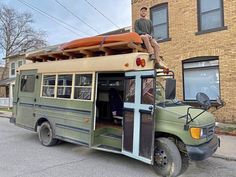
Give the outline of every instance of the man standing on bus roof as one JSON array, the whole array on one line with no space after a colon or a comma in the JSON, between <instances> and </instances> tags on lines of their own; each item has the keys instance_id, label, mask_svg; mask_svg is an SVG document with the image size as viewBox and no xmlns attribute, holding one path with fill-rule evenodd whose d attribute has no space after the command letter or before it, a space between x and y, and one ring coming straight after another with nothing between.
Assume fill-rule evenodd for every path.
<instances>
[{"instance_id":1,"label":"man standing on bus roof","mask_svg":"<svg viewBox=\"0 0 236 177\"><path fill-rule=\"evenodd\" d=\"M165 69L165 67L160 65L159 51L160 49L158 44L154 38L153 37L153 28L152 21L146 18L147 14L147 7L142 7L140 10L140 19L137 19L135 22L134 28L136 33L138 33L143 41L147 49L149 54L150 54L150 58L151 60L155 60L155 68L158 69Z\"/></svg>"}]
</instances>

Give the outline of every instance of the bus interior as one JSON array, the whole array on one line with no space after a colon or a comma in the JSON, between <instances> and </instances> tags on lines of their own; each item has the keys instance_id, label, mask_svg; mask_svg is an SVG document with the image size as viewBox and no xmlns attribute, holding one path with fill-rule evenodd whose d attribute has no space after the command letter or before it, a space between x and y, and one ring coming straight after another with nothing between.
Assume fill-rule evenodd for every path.
<instances>
[{"instance_id":1,"label":"bus interior","mask_svg":"<svg viewBox=\"0 0 236 177\"><path fill-rule=\"evenodd\" d=\"M99 148L115 151L121 151L122 129L123 110L124 98L124 77L125 77L124 73L99 73L98 75L96 103L96 112L95 129L94 144Z\"/></svg>"}]
</instances>

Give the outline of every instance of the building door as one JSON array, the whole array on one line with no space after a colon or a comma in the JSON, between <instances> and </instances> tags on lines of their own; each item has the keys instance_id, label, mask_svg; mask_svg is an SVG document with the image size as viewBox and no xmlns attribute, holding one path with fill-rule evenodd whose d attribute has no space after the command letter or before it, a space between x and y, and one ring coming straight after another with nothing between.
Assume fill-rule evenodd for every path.
<instances>
[{"instance_id":1,"label":"building door","mask_svg":"<svg viewBox=\"0 0 236 177\"><path fill-rule=\"evenodd\" d=\"M36 70L28 70L30 71L26 71L22 72L18 78L18 88L14 90L17 91L18 91L16 100L17 108L16 123L17 125L22 126L26 128L33 129L34 127L34 112L35 108L36 94L35 95L36 89Z\"/></svg>"},{"instance_id":2,"label":"building door","mask_svg":"<svg viewBox=\"0 0 236 177\"><path fill-rule=\"evenodd\" d=\"M154 92L155 88L155 71L149 71L127 72L125 75L125 94L123 126L124 129L122 153L128 156L150 164L152 163L153 152L154 140L154 115L153 117L155 96Z\"/></svg>"}]
</instances>

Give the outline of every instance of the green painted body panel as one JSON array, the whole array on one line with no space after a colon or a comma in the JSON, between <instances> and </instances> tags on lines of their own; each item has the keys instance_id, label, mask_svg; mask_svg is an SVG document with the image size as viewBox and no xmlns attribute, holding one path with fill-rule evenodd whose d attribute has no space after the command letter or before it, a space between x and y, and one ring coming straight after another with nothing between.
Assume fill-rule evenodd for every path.
<instances>
[{"instance_id":1,"label":"green painted body panel","mask_svg":"<svg viewBox=\"0 0 236 177\"><path fill-rule=\"evenodd\" d=\"M23 126L27 128L32 129L34 126L34 122L32 118L34 117L35 101L34 102L36 95L35 95L37 88L37 82L35 82L34 88L35 88L34 92L22 92L20 88L20 80L22 75L36 75L37 71L35 70L28 70L30 71L25 71L19 75L17 77L17 84L14 91L16 95L14 102L16 102L17 109L16 114L16 124Z\"/></svg>"},{"instance_id":2,"label":"green painted body panel","mask_svg":"<svg viewBox=\"0 0 236 177\"><path fill-rule=\"evenodd\" d=\"M101 144L121 149L122 147L122 138L116 138L102 135L109 133L121 136L122 134L122 129L108 128L104 128L93 130L94 122L94 102L70 100L50 98L44 98L40 97L42 74L37 74L37 70L30 70L28 71L22 71L17 77L14 93L14 100L13 114L16 118L16 124L31 129L35 129L37 122L40 118L46 118L52 126L55 134L55 137L70 141L74 143L86 145L91 147L96 145ZM193 139L188 131L184 130L185 118L179 119L178 117L185 115L189 106L174 106L170 107L156 107L154 112L155 120L155 132L162 132L174 135L178 137L187 145L199 145L206 142L206 139L196 140ZM32 93L26 93L20 92L20 78L22 74L34 74L38 76L35 83L35 91ZM193 127L201 127L215 123L214 117L211 113L205 112L189 125ZM202 111L200 110L191 110L192 118Z\"/></svg>"},{"instance_id":3,"label":"green painted body panel","mask_svg":"<svg viewBox=\"0 0 236 177\"><path fill-rule=\"evenodd\" d=\"M186 121L186 118L179 119L180 116L186 115L188 107L191 107L189 106L174 106L170 107L157 107L155 111L155 120L156 120L155 124L155 128L156 132L163 132L168 133L174 135L178 137L187 145L199 145L206 142L207 141L206 139L196 140L192 138L189 131L184 130L184 125ZM191 127L202 127L215 123L215 119L213 115L209 112L205 112L188 125ZM190 114L194 117L199 114L203 110L194 109L190 111Z\"/></svg>"},{"instance_id":4,"label":"green painted body panel","mask_svg":"<svg viewBox=\"0 0 236 177\"><path fill-rule=\"evenodd\" d=\"M19 102L14 109L18 109L16 113L16 122L18 125L22 125L27 128L34 129L36 128L37 121L41 118L46 118L50 123L53 128L56 137L60 139L60 138L67 139L79 144L86 144L87 146L91 146L91 140L93 121L93 110L94 106L93 102L72 100L59 99L49 98L44 98L40 97L42 75L38 75L38 79L36 79L35 86L35 92L31 94L27 93L19 93L20 102L24 101L25 102L34 105L28 107L25 105L19 106ZM22 71L23 74L29 74L29 71ZM16 85L17 89L20 86ZM16 79L19 80L20 76ZM33 72L36 74L36 71Z\"/></svg>"}]
</instances>

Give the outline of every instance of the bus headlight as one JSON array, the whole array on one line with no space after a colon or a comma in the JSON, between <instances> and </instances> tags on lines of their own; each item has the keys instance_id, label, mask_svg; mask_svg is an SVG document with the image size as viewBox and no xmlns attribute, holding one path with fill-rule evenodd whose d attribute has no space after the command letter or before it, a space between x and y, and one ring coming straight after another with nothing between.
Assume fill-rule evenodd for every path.
<instances>
[{"instance_id":1,"label":"bus headlight","mask_svg":"<svg viewBox=\"0 0 236 177\"><path fill-rule=\"evenodd\" d=\"M193 139L201 139L206 137L206 130L203 128L198 128L192 127L188 130L190 130L190 133Z\"/></svg>"}]
</instances>

